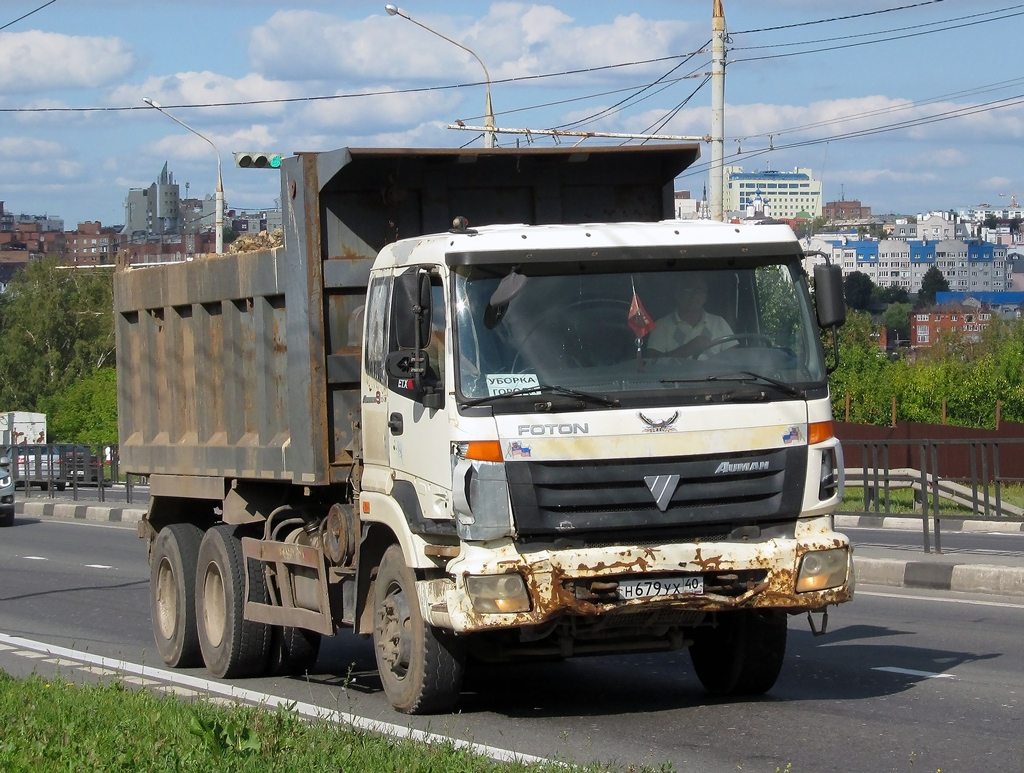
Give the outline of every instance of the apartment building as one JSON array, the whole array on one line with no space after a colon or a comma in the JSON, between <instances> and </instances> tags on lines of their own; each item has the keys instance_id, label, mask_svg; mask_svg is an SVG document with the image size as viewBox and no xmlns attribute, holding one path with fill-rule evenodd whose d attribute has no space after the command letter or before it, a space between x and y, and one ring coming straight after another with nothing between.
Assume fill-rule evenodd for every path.
<instances>
[{"instance_id":1,"label":"apartment building","mask_svg":"<svg viewBox=\"0 0 1024 773\"><path fill-rule=\"evenodd\" d=\"M921 240L913 241L896 238L880 240L862 240L843 237L837 240L816 238L810 241L807 249L824 251L829 254L833 262L841 266L844 277L856 271L866 274L879 287L900 287L913 294L920 291L922 279L931 267L936 267L946 279L951 291L972 292L1006 291L1011 287L1011 267L1007 259L1007 247L977 240L951 239L937 241Z\"/></svg>"},{"instance_id":2,"label":"apartment building","mask_svg":"<svg viewBox=\"0 0 1024 773\"><path fill-rule=\"evenodd\" d=\"M70 265L111 265L125 238L120 227L103 227L99 221L89 221L78 224L77 230L66 233L66 262Z\"/></svg>"}]
</instances>

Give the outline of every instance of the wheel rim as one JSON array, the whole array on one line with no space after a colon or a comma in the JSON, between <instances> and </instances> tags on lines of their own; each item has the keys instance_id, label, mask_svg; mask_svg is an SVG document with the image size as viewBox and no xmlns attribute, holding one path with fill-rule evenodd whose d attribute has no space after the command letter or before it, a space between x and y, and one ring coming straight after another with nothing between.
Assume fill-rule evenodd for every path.
<instances>
[{"instance_id":1,"label":"wheel rim","mask_svg":"<svg viewBox=\"0 0 1024 773\"><path fill-rule=\"evenodd\" d=\"M206 570L204 579L203 616L205 630L210 644L214 647L219 647L223 639L226 626L226 596L223 578L216 563L210 563Z\"/></svg>"},{"instance_id":2,"label":"wheel rim","mask_svg":"<svg viewBox=\"0 0 1024 773\"><path fill-rule=\"evenodd\" d=\"M411 659L411 617L407 597L400 585L392 583L378 611L377 632L378 649L383 662L394 677L400 680L405 678L409 670Z\"/></svg>"},{"instance_id":3,"label":"wheel rim","mask_svg":"<svg viewBox=\"0 0 1024 773\"><path fill-rule=\"evenodd\" d=\"M178 597L173 569L168 558L164 557L160 562L157 573L156 600L156 620L159 632L164 639L171 639L174 634L177 622L178 604Z\"/></svg>"}]
</instances>

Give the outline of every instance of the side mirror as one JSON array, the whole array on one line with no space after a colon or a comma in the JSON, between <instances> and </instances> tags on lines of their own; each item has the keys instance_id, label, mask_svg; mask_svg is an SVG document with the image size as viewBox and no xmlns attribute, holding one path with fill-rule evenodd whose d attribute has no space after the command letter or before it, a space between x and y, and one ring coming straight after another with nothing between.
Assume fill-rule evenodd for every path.
<instances>
[{"instance_id":1,"label":"side mirror","mask_svg":"<svg viewBox=\"0 0 1024 773\"><path fill-rule=\"evenodd\" d=\"M424 347L429 340L431 325L431 295L429 274L421 269L413 269L396 277L393 294L393 322L395 326L396 341L399 348L413 350Z\"/></svg>"},{"instance_id":2,"label":"side mirror","mask_svg":"<svg viewBox=\"0 0 1024 773\"><path fill-rule=\"evenodd\" d=\"M846 310L841 266L833 265L818 265L814 267L814 288L816 312L819 327L824 329L842 326L846 320Z\"/></svg>"}]
</instances>

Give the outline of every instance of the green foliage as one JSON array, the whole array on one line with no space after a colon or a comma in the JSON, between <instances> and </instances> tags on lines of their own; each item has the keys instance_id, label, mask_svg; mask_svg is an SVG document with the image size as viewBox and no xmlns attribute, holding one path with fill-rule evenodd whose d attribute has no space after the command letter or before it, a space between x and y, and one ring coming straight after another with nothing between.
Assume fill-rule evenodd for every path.
<instances>
[{"instance_id":1,"label":"green foliage","mask_svg":"<svg viewBox=\"0 0 1024 773\"><path fill-rule=\"evenodd\" d=\"M850 308L857 310L866 310L870 305L872 293L876 287L868 275L859 271L855 271L844 277L844 292L846 303Z\"/></svg>"},{"instance_id":2,"label":"green foliage","mask_svg":"<svg viewBox=\"0 0 1024 773\"><path fill-rule=\"evenodd\" d=\"M23 271L15 275L4 294L0 296L0 410L39 410L42 400L66 390L99 368L113 366L114 352L112 281L109 271L86 271L61 268L54 258L33 262Z\"/></svg>"},{"instance_id":3,"label":"green foliage","mask_svg":"<svg viewBox=\"0 0 1024 773\"><path fill-rule=\"evenodd\" d=\"M903 287L893 286L886 287L876 287L872 293L872 298L882 303L890 304L895 303L909 303L910 299L908 292Z\"/></svg>"},{"instance_id":4,"label":"green foliage","mask_svg":"<svg viewBox=\"0 0 1024 773\"><path fill-rule=\"evenodd\" d=\"M922 278L921 290L918 295L918 307L922 308L930 306L934 304L936 300L936 292L949 292L949 286L948 281L939 269L934 265L930 267Z\"/></svg>"},{"instance_id":5,"label":"green foliage","mask_svg":"<svg viewBox=\"0 0 1024 773\"><path fill-rule=\"evenodd\" d=\"M882 320L886 327L896 332L900 339L904 341L909 340L910 328L910 315L912 311L912 305L908 302L901 303L891 303L883 314Z\"/></svg>"},{"instance_id":6,"label":"green foliage","mask_svg":"<svg viewBox=\"0 0 1024 773\"><path fill-rule=\"evenodd\" d=\"M913 362L903 357L892 359L878 349L872 322L867 314L853 312L841 332L840 366L830 378L834 415L844 419L846 394L850 395L852 422L885 425L891 422L892 400L896 400L897 420L941 424L943 399L946 403L947 424L991 429L995 426L997 402L1001 403L1001 421L1024 423L1024 324L995 318L977 341L967 340L958 331L944 332L929 350L919 350Z\"/></svg>"},{"instance_id":7,"label":"green foliage","mask_svg":"<svg viewBox=\"0 0 1024 773\"><path fill-rule=\"evenodd\" d=\"M54 395L41 398L39 404L41 411L47 414L47 427L50 440L59 443L110 444L118 443L116 371L110 367L103 367Z\"/></svg>"}]
</instances>

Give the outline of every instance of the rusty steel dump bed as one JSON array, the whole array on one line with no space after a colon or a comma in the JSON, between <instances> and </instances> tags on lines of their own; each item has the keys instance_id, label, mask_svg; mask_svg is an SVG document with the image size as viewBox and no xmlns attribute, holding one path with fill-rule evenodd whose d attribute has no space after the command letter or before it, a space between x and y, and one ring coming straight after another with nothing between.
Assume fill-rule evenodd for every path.
<instances>
[{"instance_id":1,"label":"rusty steel dump bed","mask_svg":"<svg viewBox=\"0 0 1024 773\"><path fill-rule=\"evenodd\" d=\"M130 473L183 475L181 495L222 497L226 478L290 482L311 487L346 481L355 456L353 424L359 421L358 396L364 295L371 264L382 246L399 239L448 230L455 215L467 217L471 225L654 221L673 218L673 179L700 155L697 145L471 150L345 149L287 157L281 167L285 247L257 252L204 257L195 261L149 267L123 267L115 275L120 450L123 469Z\"/></svg>"}]
</instances>

